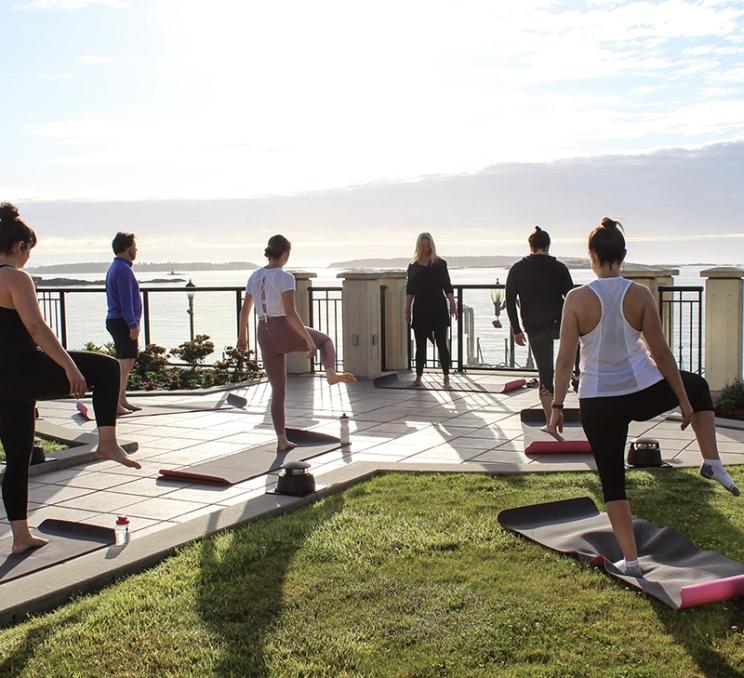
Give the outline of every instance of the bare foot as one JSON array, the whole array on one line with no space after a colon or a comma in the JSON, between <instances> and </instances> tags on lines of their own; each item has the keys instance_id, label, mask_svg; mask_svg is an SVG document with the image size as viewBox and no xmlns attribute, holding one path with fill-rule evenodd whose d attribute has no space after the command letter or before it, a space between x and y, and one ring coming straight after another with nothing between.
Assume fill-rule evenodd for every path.
<instances>
[{"instance_id":1,"label":"bare foot","mask_svg":"<svg viewBox=\"0 0 744 678\"><path fill-rule=\"evenodd\" d=\"M117 417L125 416L126 415L131 414L131 412L127 409L120 405L117 408Z\"/></svg>"},{"instance_id":2,"label":"bare foot","mask_svg":"<svg viewBox=\"0 0 744 678\"><path fill-rule=\"evenodd\" d=\"M27 538L20 539L16 539L13 541L12 554L17 555L32 549L42 547L49 543L49 539L46 539L29 535Z\"/></svg>"},{"instance_id":3,"label":"bare foot","mask_svg":"<svg viewBox=\"0 0 744 678\"><path fill-rule=\"evenodd\" d=\"M123 403L123 407L133 412L142 410L142 408L138 406L132 404L127 401L127 402Z\"/></svg>"},{"instance_id":4,"label":"bare foot","mask_svg":"<svg viewBox=\"0 0 744 678\"><path fill-rule=\"evenodd\" d=\"M418 375L412 383L412 386L415 387L421 387L422 385L422 378L419 376Z\"/></svg>"},{"instance_id":5,"label":"bare foot","mask_svg":"<svg viewBox=\"0 0 744 678\"><path fill-rule=\"evenodd\" d=\"M345 383L356 383L357 379L351 373L347 373L336 373L332 375L327 377L327 382L331 385L342 382Z\"/></svg>"},{"instance_id":6,"label":"bare foot","mask_svg":"<svg viewBox=\"0 0 744 678\"><path fill-rule=\"evenodd\" d=\"M287 444L283 446L280 444L278 444L276 450L277 454L287 453L296 448L297 446L296 444L288 442Z\"/></svg>"},{"instance_id":7,"label":"bare foot","mask_svg":"<svg viewBox=\"0 0 744 678\"><path fill-rule=\"evenodd\" d=\"M543 427L541 427L541 431L545 432L552 436L556 441L562 442L565 440L564 437L557 432L558 431L554 432L547 430L547 426Z\"/></svg>"},{"instance_id":8,"label":"bare foot","mask_svg":"<svg viewBox=\"0 0 744 678\"><path fill-rule=\"evenodd\" d=\"M115 461L125 466L140 469L141 465L135 460L131 459L123 449L117 445L105 446L99 446L95 453L96 459L105 460L110 460Z\"/></svg>"},{"instance_id":9,"label":"bare foot","mask_svg":"<svg viewBox=\"0 0 744 678\"><path fill-rule=\"evenodd\" d=\"M443 380L443 384L445 389L450 389L452 388L449 377L445 376Z\"/></svg>"}]
</instances>

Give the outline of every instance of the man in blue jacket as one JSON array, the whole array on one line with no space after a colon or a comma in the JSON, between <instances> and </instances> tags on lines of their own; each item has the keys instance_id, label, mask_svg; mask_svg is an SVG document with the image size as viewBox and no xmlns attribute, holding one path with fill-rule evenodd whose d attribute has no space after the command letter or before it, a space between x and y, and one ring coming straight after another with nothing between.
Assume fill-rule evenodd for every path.
<instances>
[{"instance_id":1,"label":"man in blue jacket","mask_svg":"<svg viewBox=\"0 0 744 678\"><path fill-rule=\"evenodd\" d=\"M137 249L134 234L120 232L113 239L112 246L115 257L106 274L106 289L108 310L106 320L106 327L113 339L121 370L121 376L118 409L118 416L142 409L128 402L126 394L129 373L138 354L138 342L142 312L139 284L132 269L132 263L136 257Z\"/></svg>"}]
</instances>

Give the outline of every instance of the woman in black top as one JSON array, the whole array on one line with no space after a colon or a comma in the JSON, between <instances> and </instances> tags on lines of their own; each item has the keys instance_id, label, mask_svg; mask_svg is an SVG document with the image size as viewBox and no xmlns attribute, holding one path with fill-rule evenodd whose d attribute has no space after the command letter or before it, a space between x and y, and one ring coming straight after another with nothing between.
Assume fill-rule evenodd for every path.
<instances>
[{"instance_id":1,"label":"woman in black top","mask_svg":"<svg viewBox=\"0 0 744 678\"><path fill-rule=\"evenodd\" d=\"M525 345L525 331L529 339L529 343L538 368L540 385L539 396L546 418L546 422L550 421L552 400L554 388L554 351L553 342L558 339L564 299L574 284L566 265L549 255L550 241L549 234L538 226L528 238L531 254L517 262L509 269L506 285L506 306L515 342L521 346ZM519 301L523 329L517 312L517 297Z\"/></svg>"},{"instance_id":2,"label":"woman in black top","mask_svg":"<svg viewBox=\"0 0 744 678\"><path fill-rule=\"evenodd\" d=\"M434 240L429 233L421 233L417 238L415 252L407 271L406 306L406 320L414 330L416 346L415 358L416 366L416 378L413 385L420 386L426 357L426 341L431 340L436 342L440 363L444 376L444 387L449 388L450 351L447 345L447 329L450 325L450 316L457 317L458 313L448 272L446 261L437 256ZM413 320L411 311L413 302Z\"/></svg>"},{"instance_id":3,"label":"woman in black top","mask_svg":"<svg viewBox=\"0 0 744 678\"><path fill-rule=\"evenodd\" d=\"M3 202L0 206L0 436L6 457L6 466L2 484L2 497L13 537L12 553L17 554L46 544L48 540L32 536L28 526L27 511L29 464L34 442L36 400L60 398L70 395L81 398L90 386L93 391L93 404L98 427L99 443L95 454L96 458L112 460L134 468L141 468L117 443L115 428L120 372L117 361L103 354L65 350L42 317L31 277L20 269L25 265L37 240L34 231L19 218L17 208Z\"/></svg>"}]
</instances>

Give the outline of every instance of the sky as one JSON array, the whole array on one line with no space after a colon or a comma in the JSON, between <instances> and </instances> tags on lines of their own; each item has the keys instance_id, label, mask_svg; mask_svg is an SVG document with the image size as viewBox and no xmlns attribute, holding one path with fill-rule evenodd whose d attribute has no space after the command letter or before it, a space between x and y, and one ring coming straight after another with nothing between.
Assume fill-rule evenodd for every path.
<instances>
[{"instance_id":1,"label":"sky","mask_svg":"<svg viewBox=\"0 0 744 678\"><path fill-rule=\"evenodd\" d=\"M325 252L316 247L308 261L353 256L356 243L344 244L359 222L328 226L327 211L305 212L291 222L277 223L277 213L298 215L298 207L364 195L367 187L385 187L397 195L411 194L409 187L483 176L524 177L524 166L559 186L556 166L567 176L593 162L616 165L630 181L639 168L678 153L689 174L680 178L678 164L667 163L665 185L679 185L681 201L711 207L684 234L697 237L679 257L730 256L744 223L722 223L711 195L696 187L707 183L689 172L699 154L737 148L744 137L744 3L724 0L453 2L407 0L364 2L333 0L255 2L251 0L3 0L0 5L3 40L0 49L0 197L43 217L34 224L49 241L38 253L43 263L105 248L111 228L137 229L153 255L167 254L169 242L181 255L172 258L194 259L207 234L216 236L224 223L204 216L187 227L181 218L188 201L224 201L215 214L248 201L252 207L240 221L247 247L281 226L309 245L322 232ZM475 216L466 194L450 193L446 222L429 212L429 228L466 228L490 214L490 228L513 240L539 220L558 224L575 242L601 214L581 212L582 192L571 192L572 220L555 217L556 195L548 204L536 190L528 198L534 207L509 220L512 208L489 204L516 200L503 190L479 194L481 213ZM608 212L635 219L637 237L656 238L662 234L652 197L613 201L614 187L598 186ZM406 242L420 225L420 219L404 219L420 206L397 202L398 210L373 209L364 200L347 209L358 217L362 204L385 221L372 222L371 229L391 228ZM158 211L157 219L127 223L135 203ZM379 257L391 241L369 237L365 251ZM209 250L214 259L237 258L225 242ZM727 246L709 247L709 234L722 236ZM73 226L88 222L87 236ZM466 240L470 247L479 237L475 230ZM728 208L742 207L731 195ZM464 240L445 235L455 246Z\"/></svg>"}]
</instances>

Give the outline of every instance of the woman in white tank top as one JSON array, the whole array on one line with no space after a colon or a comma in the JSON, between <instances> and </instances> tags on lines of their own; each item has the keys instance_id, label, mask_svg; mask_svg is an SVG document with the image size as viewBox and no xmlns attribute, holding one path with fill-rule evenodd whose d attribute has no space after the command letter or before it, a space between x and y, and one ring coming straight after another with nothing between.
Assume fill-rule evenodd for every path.
<instances>
[{"instance_id":1,"label":"woman in white tank top","mask_svg":"<svg viewBox=\"0 0 744 678\"><path fill-rule=\"evenodd\" d=\"M639 559L632 524L632 516L625 492L624 455L630 421L646 421L678 406L683 417L682 430L692 423L703 458L700 472L703 477L717 481L737 497L740 490L721 465L716 444L714 410L708 383L698 375L679 371L672 353L664 337L655 300L648 289L621 277L620 268L626 254L625 241L618 222L605 218L589 235L589 254L596 280L569 293L563 311L551 420L545 430L559 438L563 427L563 403L569 384L577 343L581 344L581 376L579 391L582 424L592 449L602 485L606 508L623 557L613 566L631 576L643 576L643 558Z\"/></svg>"},{"instance_id":2,"label":"woman in white tank top","mask_svg":"<svg viewBox=\"0 0 744 678\"><path fill-rule=\"evenodd\" d=\"M251 310L255 306L258 325L257 336L262 355L263 365L272 388L271 409L272 419L277 436L277 452L286 453L296 446L287 439L285 425L286 353L305 351L311 359L317 351L326 373L326 379L330 385L342 382L351 383L357 381L352 374L336 372L336 355L332 340L327 335L304 325L296 310L294 301L295 281L293 274L283 270L291 251L291 244L284 236L276 235L269 240L265 255L269 261L267 266L255 271L248 280L244 301L240 314L237 347L246 351L248 344L248 321Z\"/></svg>"}]
</instances>

